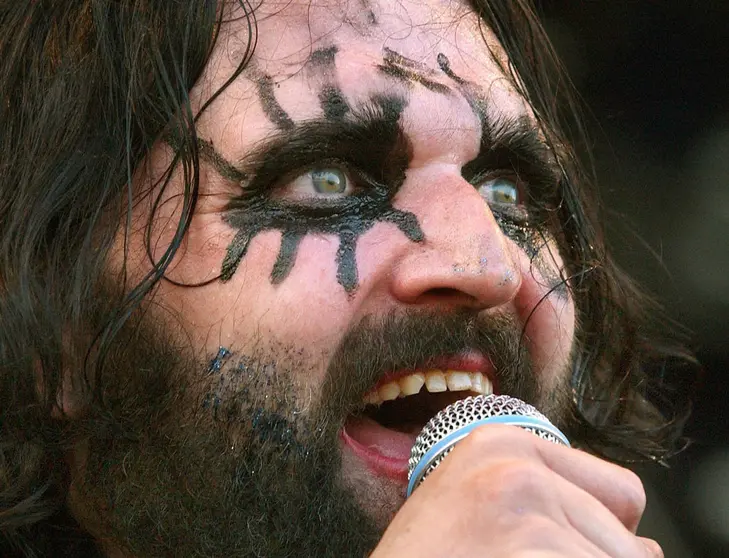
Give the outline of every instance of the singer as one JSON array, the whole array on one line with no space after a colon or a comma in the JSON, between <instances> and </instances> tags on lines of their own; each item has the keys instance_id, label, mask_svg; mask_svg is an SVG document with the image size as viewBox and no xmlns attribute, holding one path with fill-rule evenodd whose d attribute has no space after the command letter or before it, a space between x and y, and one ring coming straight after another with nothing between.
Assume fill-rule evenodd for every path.
<instances>
[{"instance_id":1,"label":"singer","mask_svg":"<svg viewBox=\"0 0 729 558\"><path fill-rule=\"evenodd\" d=\"M659 544L635 535L646 500L638 478L619 463L666 459L681 448L686 408L663 385L663 367L692 359L669 340L649 336L648 318L659 315L612 261L604 241L589 175L580 165L573 147L587 145L568 84L528 0L293 0L285 2L233 0L35 0L3 3L0 21L0 139L0 554L4 557L444 557L660 557ZM566 434L573 447L554 445L511 425L476 428L406 500L409 450L426 421L448 404L472 394L511 395L535 406Z\"/></svg>"}]
</instances>

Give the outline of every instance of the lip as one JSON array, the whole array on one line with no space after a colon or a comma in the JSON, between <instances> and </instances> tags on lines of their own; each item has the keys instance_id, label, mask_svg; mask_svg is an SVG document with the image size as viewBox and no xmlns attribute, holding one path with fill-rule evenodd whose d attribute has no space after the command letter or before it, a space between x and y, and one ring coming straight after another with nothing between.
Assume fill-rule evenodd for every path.
<instances>
[{"instance_id":1,"label":"lip","mask_svg":"<svg viewBox=\"0 0 729 558\"><path fill-rule=\"evenodd\" d=\"M376 475L388 478L407 485L408 463L411 449L418 434L410 435L383 427L371 419L352 416L340 431L340 440L366 467ZM460 354L440 357L430 360L426 366L390 371L385 374L369 392L375 391L385 384L414 373L435 370L456 370L473 373L479 372L485 375L493 384L496 394L495 368L489 358L475 351L469 351Z\"/></svg>"},{"instance_id":2,"label":"lip","mask_svg":"<svg viewBox=\"0 0 729 558\"><path fill-rule=\"evenodd\" d=\"M408 465L410 449L414 443L415 436L394 432L379 425L373 421L369 421L368 428L375 431L379 430L389 438L396 437L400 438L397 445L401 446L400 451L390 451L388 456L374 446L365 445L352 437L348 432L348 426L352 429L352 423L348 422L340 431L340 440L362 463L376 475L386 477L406 486L408 479ZM404 452L402 447L407 443L408 451Z\"/></svg>"},{"instance_id":3,"label":"lip","mask_svg":"<svg viewBox=\"0 0 729 558\"><path fill-rule=\"evenodd\" d=\"M430 362L427 367L421 367L406 369L400 369L386 373L370 391L375 391L386 384L417 372L426 372L432 370L457 370L467 372L479 372L486 376L493 385L494 393L498 395L498 387L496 378L495 369L490 359L483 355L474 351L458 355L439 357Z\"/></svg>"}]
</instances>

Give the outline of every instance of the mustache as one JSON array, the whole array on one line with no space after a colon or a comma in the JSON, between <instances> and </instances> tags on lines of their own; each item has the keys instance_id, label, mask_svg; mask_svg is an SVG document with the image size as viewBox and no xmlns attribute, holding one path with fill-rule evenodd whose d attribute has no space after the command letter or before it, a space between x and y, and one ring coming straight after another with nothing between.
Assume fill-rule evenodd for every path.
<instances>
[{"instance_id":1,"label":"mustache","mask_svg":"<svg viewBox=\"0 0 729 558\"><path fill-rule=\"evenodd\" d=\"M366 316L346 334L331 358L322 391L321 411L344 420L351 413L361 408L364 396L388 372L401 369L428 369L436 360L446 356L454 356L474 351L490 359L495 369L499 390L529 402L534 400L538 392L538 383L533 373L528 352L522 341L522 330L515 318L501 314L485 315L463 310L450 312L418 310L398 313L393 312L381 317Z\"/></svg>"}]
</instances>

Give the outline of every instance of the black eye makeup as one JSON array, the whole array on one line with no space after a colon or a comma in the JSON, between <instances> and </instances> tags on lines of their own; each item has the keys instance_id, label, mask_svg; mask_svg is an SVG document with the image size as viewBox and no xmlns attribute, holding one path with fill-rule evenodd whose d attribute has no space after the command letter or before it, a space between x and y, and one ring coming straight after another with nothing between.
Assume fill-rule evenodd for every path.
<instances>
[{"instance_id":1,"label":"black eye makeup","mask_svg":"<svg viewBox=\"0 0 729 558\"><path fill-rule=\"evenodd\" d=\"M256 78L265 114L278 130L237 164L227 163L205 143L200 154L228 177L237 177L242 191L228 202L223 218L237 233L228 248L221 267L220 280L232 279L255 236L269 230L281 231L281 245L270 275L273 285L283 282L293 270L301 240L308 235L337 235L339 243L336 253L337 281L350 296L357 290L359 279L356 263L357 241L377 223L392 223L410 242L424 242L424 234L415 215L395 208L392 202L403 183L412 157L412 146L400 122L409 94L374 95L366 102L350 107L336 81L335 69L338 47L327 47L313 51L307 64L320 83L319 100L323 116L295 123L275 99L273 83L266 75ZM461 168L462 175L480 194L505 234L522 247L533 260L538 258L548 226L538 210L549 206L551 198L557 199L560 181L555 158L528 117L490 121L487 116L486 102L479 86L455 75L446 56L440 53L436 59L441 72L452 81L453 88L435 82L438 72L386 48L377 71L396 81L419 85L439 95L463 94L482 125L480 153Z\"/></svg>"},{"instance_id":2,"label":"black eye makeup","mask_svg":"<svg viewBox=\"0 0 729 558\"><path fill-rule=\"evenodd\" d=\"M462 176L477 188L489 205L496 211L502 210L514 216L516 208L521 208L524 214L528 213L532 220L539 220L537 208L555 204L559 196L559 189L561 182L561 174L555 158L535 127L527 118L505 119L492 123L484 123L479 154L462 168Z\"/></svg>"},{"instance_id":3,"label":"black eye makeup","mask_svg":"<svg viewBox=\"0 0 729 558\"><path fill-rule=\"evenodd\" d=\"M500 229L522 249L547 283L548 290L563 298L568 296L567 283L555 267L548 244L555 225L553 212L561 198L561 174L555 156L542 139L538 130L527 117L516 119L504 119L494 122L484 121L479 155L462 168L462 176L474 186L488 205ZM481 105L475 101L472 106Z\"/></svg>"},{"instance_id":4,"label":"black eye makeup","mask_svg":"<svg viewBox=\"0 0 729 558\"><path fill-rule=\"evenodd\" d=\"M243 193L229 202L224 219L238 231L223 260L221 280L228 280L233 276L253 237L266 230L279 230L283 233L281 247L271 275L272 283L277 284L284 280L292 269L301 239L308 234L335 234L340 238L336 257L338 282L349 293L354 293L358 284L355 250L358 238L378 222L392 222L410 241L419 242L424 238L419 222L412 213L395 209L391 201L404 181L411 154L411 146L399 123L400 116L407 103L404 98L395 96L374 96L368 103L351 112L346 120L318 120L299 123L289 132L284 132L247 158L252 169L250 180L243 184Z\"/></svg>"}]
</instances>

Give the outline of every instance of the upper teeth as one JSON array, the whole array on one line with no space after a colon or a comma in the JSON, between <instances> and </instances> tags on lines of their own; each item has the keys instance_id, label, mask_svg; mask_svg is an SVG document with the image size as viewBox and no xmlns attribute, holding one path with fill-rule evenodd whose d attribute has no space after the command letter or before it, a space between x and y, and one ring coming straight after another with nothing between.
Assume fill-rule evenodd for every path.
<instances>
[{"instance_id":1,"label":"upper teeth","mask_svg":"<svg viewBox=\"0 0 729 558\"><path fill-rule=\"evenodd\" d=\"M454 370L431 370L424 373L418 372L408 375L382 385L376 390L369 393L365 398L365 403L378 405L385 401L417 394L424 384L428 392L435 393L449 391L471 391L479 394L488 395L493 393L493 387L491 381L480 372L469 372Z\"/></svg>"}]
</instances>

